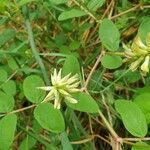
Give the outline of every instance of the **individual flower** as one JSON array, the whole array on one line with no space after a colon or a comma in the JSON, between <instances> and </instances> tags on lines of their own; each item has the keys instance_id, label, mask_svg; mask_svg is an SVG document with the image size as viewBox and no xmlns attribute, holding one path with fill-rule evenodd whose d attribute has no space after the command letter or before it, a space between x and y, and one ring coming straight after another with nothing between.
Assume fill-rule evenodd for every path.
<instances>
[{"instance_id":1,"label":"individual flower","mask_svg":"<svg viewBox=\"0 0 150 150\"><path fill-rule=\"evenodd\" d=\"M60 109L61 103L61 101L65 99L66 100L71 103L75 103L74 104L78 102L77 100L72 97L72 94L76 92L80 91L78 88L80 81L79 83L79 78L77 74L73 76L71 76L71 73L62 78L61 74L61 70L57 73L56 69L54 69L54 72L51 76L51 84L52 84L51 86L39 87L37 88L39 89L46 90L44 91L49 91L49 92L42 102L46 102L49 101L54 100L54 108Z\"/></svg>"},{"instance_id":2,"label":"individual flower","mask_svg":"<svg viewBox=\"0 0 150 150\"><path fill-rule=\"evenodd\" d=\"M146 56L145 59L144 63L141 65L141 69L143 72L143 73L147 74L145 73L149 72L149 66L150 56Z\"/></svg>"},{"instance_id":3,"label":"individual flower","mask_svg":"<svg viewBox=\"0 0 150 150\"><path fill-rule=\"evenodd\" d=\"M130 66L129 68L133 71L134 71L139 67L140 67L142 74L145 75L149 72L149 68L150 54L150 33L148 33L146 39L146 44L144 44L139 36L136 36L131 46L129 47L128 47L125 45L123 45L123 46L125 50L125 56L126 56L128 61L131 62Z\"/></svg>"},{"instance_id":4,"label":"individual flower","mask_svg":"<svg viewBox=\"0 0 150 150\"><path fill-rule=\"evenodd\" d=\"M131 46L131 49L133 53L137 56L146 55L148 53L147 48L147 46L142 42L140 37L138 36L136 36Z\"/></svg>"},{"instance_id":5,"label":"individual flower","mask_svg":"<svg viewBox=\"0 0 150 150\"><path fill-rule=\"evenodd\" d=\"M135 61L131 63L129 68L133 71L134 71L138 68L140 64L143 60L143 57L141 57Z\"/></svg>"}]
</instances>

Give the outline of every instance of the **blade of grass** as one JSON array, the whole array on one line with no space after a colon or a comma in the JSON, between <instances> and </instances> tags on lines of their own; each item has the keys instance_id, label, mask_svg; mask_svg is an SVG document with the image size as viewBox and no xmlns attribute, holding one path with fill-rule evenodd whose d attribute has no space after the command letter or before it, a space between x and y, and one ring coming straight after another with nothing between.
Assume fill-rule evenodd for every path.
<instances>
[{"instance_id":1,"label":"blade of grass","mask_svg":"<svg viewBox=\"0 0 150 150\"><path fill-rule=\"evenodd\" d=\"M63 150L73 150L72 146L70 142L66 133L67 132L62 132L60 135L61 139L61 143L62 143Z\"/></svg>"}]
</instances>

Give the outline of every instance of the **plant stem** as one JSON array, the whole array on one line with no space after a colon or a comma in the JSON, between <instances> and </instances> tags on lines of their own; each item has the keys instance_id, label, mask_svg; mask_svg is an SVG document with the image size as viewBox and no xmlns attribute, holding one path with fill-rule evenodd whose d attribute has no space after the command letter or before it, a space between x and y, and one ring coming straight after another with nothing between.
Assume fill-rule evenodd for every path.
<instances>
[{"instance_id":1,"label":"plant stem","mask_svg":"<svg viewBox=\"0 0 150 150\"><path fill-rule=\"evenodd\" d=\"M101 118L105 124L107 128L113 137L116 139L118 138L118 135L117 134L111 126L103 114L99 109L98 111Z\"/></svg>"},{"instance_id":2,"label":"plant stem","mask_svg":"<svg viewBox=\"0 0 150 150\"><path fill-rule=\"evenodd\" d=\"M103 48L102 50L96 61L89 74L84 84L83 90L87 91L87 87L92 76L100 61L104 53Z\"/></svg>"},{"instance_id":3,"label":"plant stem","mask_svg":"<svg viewBox=\"0 0 150 150\"><path fill-rule=\"evenodd\" d=\"M83 6L82 7L82 3L81 5L77 0L71 0L85 12L92 18L97 22L99 23L101 21L97 19L88 9Z\"/></svg>"},{"instance_id":4,"label":"plant stem","mask_svg":"<svg viewBox=\"0 0 150 150\"><path fill-rule=\"evenodd\" d=\"M34 39L31 25L29 19L26 19L25 22L28 34L29 42L34 56L39 65L43 75L44 80L47 86L48 84L49 86L49 79L47 75L46 70L41 58L40 59L39 52L37 50Z\"/></svg>"},{"instance_id":5,"label":"plant stem","mask_svg":"<svg viewBox=\"0 0 150 150\"><path fill-rule=\"evenodd\" d=\"M36 106L36 104L31 105L20 109L18 109L13 111L0 115L0 117L2 117L6 115L12 114L24 111L25 110L31 109L32 108Z\"/></svg>"}]
</instances>

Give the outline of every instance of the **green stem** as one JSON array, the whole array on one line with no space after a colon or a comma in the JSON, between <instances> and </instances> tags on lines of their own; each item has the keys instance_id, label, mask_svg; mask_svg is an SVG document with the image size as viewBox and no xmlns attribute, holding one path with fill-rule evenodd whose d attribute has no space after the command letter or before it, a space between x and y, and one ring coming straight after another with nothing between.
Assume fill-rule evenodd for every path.
<instances>
[{"instance_id":1,"label":"green stem","mask_svg":"<svg viewBox=\"0 0 150 150\"><path fill-rule=\"evenodd\" d=\"M113 83L115 83L121 79L124 75L130 71L130 69L126 70L122 75L119 76L121 77L119 77L109 85L101 91L99 92L103 92L107 90L112 86L115 84Z\"/></svg>"},{"instance_id":2,"label":"green stem","mask_svg":"<svg viewBox=\"0 0 150 150\"><path fill-rule=\"evenodd\" d=\"M29 19L26 19L25 22L27 29L29 41L33 54L35 58L39 65L43 75L44 80L47 86L48 84L49 86L49 79L47 75L46 70L41 58L40 59L39 52L37 50L34 39L31 25Z\"/></svg>"}]
</instances>

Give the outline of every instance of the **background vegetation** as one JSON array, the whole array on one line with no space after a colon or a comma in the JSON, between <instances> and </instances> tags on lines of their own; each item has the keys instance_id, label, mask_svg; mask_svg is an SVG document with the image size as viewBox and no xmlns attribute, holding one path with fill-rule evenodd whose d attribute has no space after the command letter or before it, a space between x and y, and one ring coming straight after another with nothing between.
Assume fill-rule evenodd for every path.
<instances>
[{"instance_id":1,"label":"background vegetation","mask_svg":"<svg viewBox=\"0 0 150 150\"><path fill-rule=\"evenodd\" d=\"M123 149L124 150L150 150L149 142L150 138L149 124L150 122L150 78L149 69L146 67L146 72L142 73L141 66L143 63L148 66L149 61L146 63L144 50L146 49L146 54L149 58L150 46L150 37L148 33L150 32L150 0L63 0L1 0L0 3L0 118L0 150L7 150L11 149L22 150L37 149L42 150L62 150L82 150L108 150L112 149L117 150ZM71 95L78 100L78 104L72 104L65 101L61 103L61 110L54 109L53 102L47 103L41 103L46 95L45 91L37 89L37 87L51 85L50 75L54 73L54 67L58 70L62 68L62 76L69 74L78 74L80 79L80 92ZM135 56L128 56L126 51L134 48L131 46L135 42L135 50L143 51ZM133 41L138 34L140 41ZM142 60L138 59L142 56ZM141 44L145 44L146 48L145 47Z\"/></svg>"}]
</instances>

